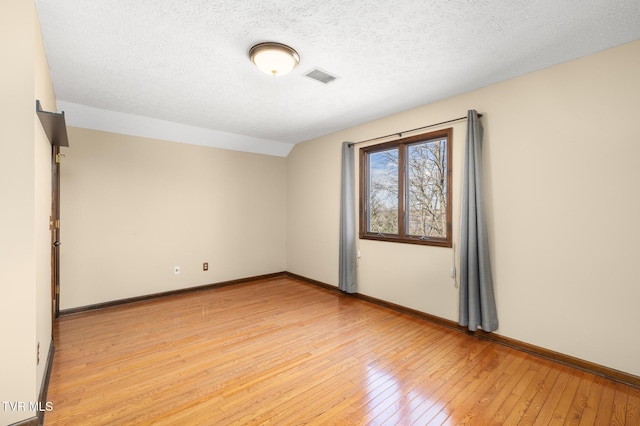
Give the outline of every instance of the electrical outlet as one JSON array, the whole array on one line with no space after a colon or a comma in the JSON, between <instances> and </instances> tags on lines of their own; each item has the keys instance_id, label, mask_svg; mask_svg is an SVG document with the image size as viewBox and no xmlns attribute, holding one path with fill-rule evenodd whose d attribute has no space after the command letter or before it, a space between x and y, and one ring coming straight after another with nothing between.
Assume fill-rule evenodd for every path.
<instances>
[{"instance_id":1,"label":"electrical outlet","mask_svg":"<svg viewBox=\"0 0 640 426\"><path fill-rule=\"evenodd\" d=\"M180 273L180 266L174 266L174 267L173 271L174 275L179 275Z\"/></svg>"},{"instance_id":2,"label":"electrical outlet","mask_svg":"<svg viewBox=\"0 0 640 426\"><path fill-rule=\"evenodd\" d=\"M208 262L204 262L203 265L203 271L208 271Z\"/></svg>"}]
</instances>

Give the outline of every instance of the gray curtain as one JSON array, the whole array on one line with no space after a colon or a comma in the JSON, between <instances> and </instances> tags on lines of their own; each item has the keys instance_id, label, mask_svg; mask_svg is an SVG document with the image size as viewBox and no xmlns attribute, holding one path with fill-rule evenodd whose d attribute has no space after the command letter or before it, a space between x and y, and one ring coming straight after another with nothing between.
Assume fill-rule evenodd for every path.
<instances>
[{"instance_id":1,"label":"gray curtain","mask_svg":"<svg viewBox=\"0 0 640 426\"><path fill-rule=\"evenodd\" d=\"M355 195L354 164L354 144L345 141L342 146L342 167L341 188L340 211L339 265L339 289L348 293L356 293L356 247L355 224L355 203L354 199Z\"/></svg>"},{"instance_id":2,"label":"gray curtain","mask_svg":"<svg viewBox=\"0 0 640 426\"><path fill-rule=\"evenodd\" d=\"M461 210L460 265L460 312L459 325L468 326L469 330L474 331L480 327L486 332L495 331L498 327L498 321L495 302L483 198L482 169L482 138L483 130L476 111L469 109L467 119L467 135L465 151L462 204Z\"/></svg>"}]
</instances>

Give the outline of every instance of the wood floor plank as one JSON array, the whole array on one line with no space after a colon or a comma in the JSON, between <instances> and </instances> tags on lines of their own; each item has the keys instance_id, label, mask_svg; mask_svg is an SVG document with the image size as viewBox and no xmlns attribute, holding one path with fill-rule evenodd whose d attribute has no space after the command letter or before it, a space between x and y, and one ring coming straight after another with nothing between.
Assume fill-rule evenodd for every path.
<instances>
[{"instance_id":1,"label":"wood floor plank","mask_svg":"<svg viewBox=\"0 0 640 426\"><path fill-rule=\"evenodd\" d=\"M567 384L569 377L566 371L566 367L558 370L556 379L553 381L549 381L549 387L547 391L538 393L532 402L524 416L521 423L523 425L527 425L531 424L535 426L541 426L549 424L551 421L552 415L559 401L559 397L563 392Z\"/></svg>"},{"instance_id":2,"label":"wood floor plank","mask_svg":"<svg viewBox=\"0 0 640 426\"><path fill-rule=\"evenodd\" d=\"M442 371L438 366L445 358L456 359L450 356L454 341L453 339L448 345L443 342L438 343L438 348L434 348L429 357L421 357L425 362L421 364L412 364L409 368L413 373L410 379L405 382L398 392L398 397L394 403L388 407L376 417L376 422L380 424L389 425L399 424L402 419L409 420L409 414L414 412L415 408L423 404L425 400L429 398L431 393L426 391L426 384L429 383L433 384ZM433 385L429 387L435 391L436 387ZM422 368L416 369L418 365Z\"/></svg>"},{"instance_id":3,"label":"wood floor plank","mask_svg":"<svg viewBox=\"0 0 640 426\"><path fill-rule=\"evenodd\" d=\"M491 402L486 412L490 417L484 421L485 424L492 425L501 425L505 423L507 417L511 415L515 412L514 407L522 401L523 395L530 387L532 382L539 376L539 370L543 367L543 362L538 359L528 359L523 363L525 368L519 369L518 374L513 377L499 392L495 400Z\"/></svg>"},{"instance_id":4,"label":"wood floor plank","mask_svg":"<svg viewBox=\"0 0 640 426\"><path fill-rule=\"evenodd\" d=\"M465 358L471 354L460 339L455 339L455 346L450 346L447 352L448 356L443 358L439 356L438 359L428 366L420 380L431 384L428 390L435 390L443 383L445 383L445 377L453 371L455 371L466 363ZM346 424L357 423L357 419L365 415L369 420L370 401L377 396L378 391L376 383L370 380L377 375L382 376L387 383L389 375L384 368L384 365L370 365L375 375L367 377L367 382L354 383L366 392L358 392L359 397L346 410L351 413L350 416L343 420ZM428 395L416 394L416 398L411 401L414 406L418 405L428 398ZM394 375L391 373L391 378L397 383L404 387L405 383L395 380ZM393 369L389 371L393 374ZM421 371L415 371L417 374ZM418 404L414 404L417 400Z\"/></svg>"},{"instance_id":5,"label":"wood floor plank","mask_svg":"<svg viewBox=\"0 0 640 426\"><path fill-rule=\"evenodd\" d=\"M626 412L626 425L640 425L640 388L630 388L628 398Z\"/></svg>"},{"instance_id":6,"label":"wood floor plank","mask_svg":"<svg viewBox=\"0 0 640 426\"><path fill-rule=\"evenodd\" d=\"M484 346L478 356L466 359L466 361L455 374L434 392L431 399L416 409L415 419L411 424L421 425L425 425L450 404L452 400L458 393L463 391L467 385L471 383L475 374L479 374L486 366L494 361L496 353L491 350L490 346Z\"/></svg>"},{"instance_id":7,"label":"wood floor plank","mask_svg":"<svg viewBox=\"0 0 640 426\"><path fill-rule=\"evenodd\" d=\"M421 351L415 348L428 348L435 342L428 336L424 335L418 339L414 339L412 345L389 359L391 363L380 363L370 364L366 371L366 376L350 377L350 383L368 390L367 394L370 399L368 405L371 408L366 415L371 418L378 412L385 412L402 400L412 387L416 379L415 368L422 368L429 361L428 357L423 357ZM340 407L334 405L329 409L322 411L328 414L314 417L314 422L319 422L331 417L336 413L344 416L344 405L349 402L353 408L355 400L345 398ZM385 389L382 393L374 397L370 389ZM386 371L392 371L397 370L402 372L391 377ZM414 370L401 367L411 365ZM396 412L396 408L391 408L392 412Z\"/></svg>"},{"instance_id":8,"label":"wood floor plank","mask_svg":"<svg viewBox=\"0 0 640 426\"><path fill-rule=\"evenodd\" d=\"M568 417L579 385L582 378L582 372L569 369L567 372L568 379L563 391L559 396L554 411L548 416L541 415L535 420L539 424L546 424L559 426L568 424ZM555 398L551 394L549 400ZM544 410L545 412L549 412L551 410Z\"/></svg>"},{"instance_id":9,"label":"wood floor plank","mask_svg":"<svg viewBox=\"0 0 640 426\"><path fill-rule=\"evenodd\" d=\"M627 412L626 414L628 395L629 391L628 387L623 385L619 383L615 383L615 391L612 409L613 413L610 423L613 426L623 426L626 424Z\"/></svg>"},{"instance_id":10,"label":"wood floor plank","mask_svg":"<svg viewBox=\"0 0 640 426\"><path fill-rule=\"evenodd\" d=\"M588 400L591 389L595 381L595 378L584 372L581 375L580 381L577 389L568 411L565 424L568 426L575 426L579 425L582 417L588 405Z\"/></svg>"},{"instance_id":11,"label":"wood floor plank","mask_svg":"<svg viewBox=\"0 0 640 426\"><path fill-rule=\"evenodd\" d=\"M520 397L504 418L504 424L520 424L531 406L534 399L544 398L549 391L550 383L554 383L559 373L559 371L552 368L553 366L546 362L544 367L537 371ZM535 418L529 419L529 423L535 422Z\"/></svg>"},{"instance_id":12,"label":"wood floor plank","mask_svg":"<svg viewBox=\"0 0 640 426\"><path fill-rule=\"evenodd\" d=\"M500 349L488 361L486 365L480 368L480 371L474 371L467 375L465 384L453 397L428 424L436 425L447 421L453 424L462 424L466 414L471 408L478 401L488 388L514 360L507 351Z\"/></svg>"},{"instance_id":13,"label":"wood floor plank","mask_svg":"<svg viewBox=\"0 0 640 426\"><path fill-rule=\"evenodd\" d=\"M465 425L472 424L478 420L486 410L491 401L495 399L499 389L501 389L518 368L523 364L523 357L519 356L514 349L513 351L505 351L506 356L504 360L494 367L484 379L479 375L475 378L480 381L475 389L465 388L465 392L461 392L457 397L459 401L454 400L449 408L449 415L447 418L447 422L459 425Z\"/></svg>"},{"instance_id":14,"label":"wood floor plank","mask_svg":"<svg viewBox=\"0 0 640 426\"><path fill-rule=\"evenodd\" d=\"M493 416L507 399L510 394L518 382L524 379L526 371L529 367L529 363L525 362L525 357L515 349L510 355L514 360L487 389L485 393L479 396L477 400L470 399L469 404L474 403L459 421L460 425L483 424L490 424Z\"/></svg>"},{"instance_id":15,"label":"wood floor plank","mask_svg":"<svg viewBox=\"0 0 640 426\"><path fill-rule=\"evenodd\" d=\"M594 425L596 421L596 417L598 413L598 409L603 392L603 384L607 380L597 375L593 380L586 402L584 409L582 412L579 425L582 426Z\"/></svg>"},{"instance_id":16,"label":"wood floor plank","mask_svg":"<svg viewBox=\"0 0 640 426\"><path fill-rule=\"evenodd\" d=\"M47 397L55 409L45 414L45 425L308 425L511 424L639 424L640 398L639 390L396 312L390 309L288 278L276 278L132 303L61 317L55 325L55 355Z\"/></svg>"},{"instance_id":17,"label":"wood floor plank","mask_svg":"<svg viewBox=\"0 0 640 426\"><path fill-rule=\"evenodd\" d=\"M391 418L386 421L392 424L399 424L393 417L400 413L405 420L413 408L412 403L417 399L427 397L423 392L426 388L426 383L430 383L439 373L438 369L443 367L441 362L459 342L457 333L446 329L446 334L428 347L424 347L424 351L420 351L420 357L422 362L410 363L407 368L412 374L411 379L403 384L403 390L401 400L396 403L396 409L390 408ZM376 386L376 375L382 380L386 379L383 372L379 370L368 373L366 379L354 380L353 384L358 390L345 399L337 406L317 418L318 424L350 424L359 423L362 419L357 414L353 415L357 410L363 409L362 402L358 406L357 401L362 401L371 388ZM348 418L352 415L353 419Z\"/></svg>"},{"instance_id":18,"label":"wood floor plank","mask_svg":"<svg viewBox=\"0 0 640 426\"><path fill-rule=\"evenodd\" d=\"M598 406L597 410L594 424L609 425L611 421L613 414L613 404L615 393L615 383L604 381L602 389L602 394Z\"/></svg>"},{"instance_id":19,"label":"wood floor plank","mask_svg":"<svg viewBox=\"0 0 640 426\"><path fill-rule=\"evenodd\" d=\"M412 388L413 378L416 378L415 370L412 371L408 369L402 373L394 373L394 371L402 371L401 366L410 364L415 368L425 363L419 361L413 362L411 358L407 358L405 354L399 353L401 359L389 364L381 364L371 365L371 369L374 373L383 377L386 382L385 385L378 385L374 387L372 382L364 384L369 390L366 403L360 407L366 407L367 417L371 421L379 416L389 409L389 407L401 401L408 390ZM378 393L378 390L386 385L388 385L384 391ZM428 368L420 371L428 371Z\"/></svg>"}]
</instances>

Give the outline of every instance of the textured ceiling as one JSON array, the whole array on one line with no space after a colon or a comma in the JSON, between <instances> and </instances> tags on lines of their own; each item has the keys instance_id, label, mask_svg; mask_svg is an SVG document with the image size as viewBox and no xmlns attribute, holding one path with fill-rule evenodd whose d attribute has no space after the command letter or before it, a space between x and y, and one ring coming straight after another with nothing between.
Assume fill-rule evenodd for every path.
<instances>
[{"instance_id":1,"label":"textured ceiling","mask_svg":"<svg viewBox=\"0 0 640 426\"><path fill-rule=\"evenodd\" d=\"M343 0L100 0L35 0L59 108L66 111L68 124L143 135L146 129L156 128L158 133L176 134L165 139L285 156L296 143L635 40L640 39L640 1L634 0L357 0L350 2ZM262 73L248 60L248 50L253 44L266 41L282 42L295 48L301 56L300 66L286 76L272 77ZM339 77L326 86L303 76L316 67Z\"/></svg>"}]
</instances>

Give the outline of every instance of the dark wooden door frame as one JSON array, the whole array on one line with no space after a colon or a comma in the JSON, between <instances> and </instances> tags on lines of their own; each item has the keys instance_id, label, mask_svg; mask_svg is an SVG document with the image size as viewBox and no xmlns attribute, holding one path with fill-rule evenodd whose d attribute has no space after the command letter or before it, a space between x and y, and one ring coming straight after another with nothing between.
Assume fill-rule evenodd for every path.
<instances>
[{"instance_id":1,"label":"dark wooden door frame","mask_svg":"<svg viewBox=\"0 0 640 426\"><path fill-rule=\"evenodd\" d=\"M51 283L52 305L52 338L53 336L53 327L55 320L59 315L60 273L60 248L59 250L60 241L60 146L67 147L69 146L64 112L58 113L43 110L40 101L35 99L35 108L43 129L48 139L52 146L51 165L52 186L51 209L50 221L51 239Z\"/></svg>"},{"instance_id":2,"label":"dark wooden door frame","mask_svg":"<svg viewBox=\"0 0 640 426\"><path fill-rule=\"evenodd\" d=\"M51 240L51 287L52 309L52 325L59 316L60 278L60 147L56 145L52 145L51 171L52 181L51 212L50 220Z\"/></svg>"}]
</instances>

